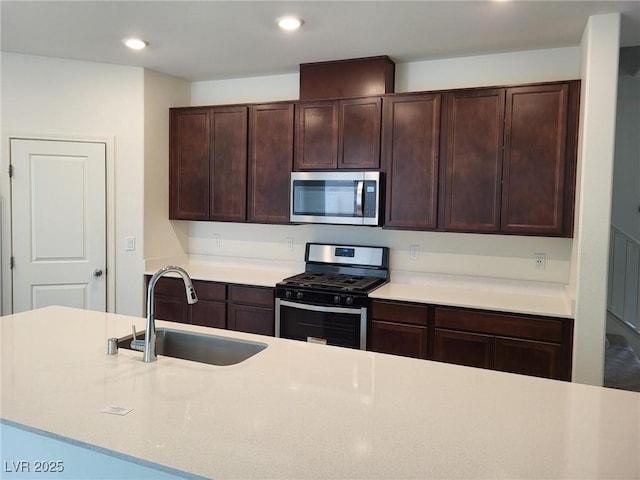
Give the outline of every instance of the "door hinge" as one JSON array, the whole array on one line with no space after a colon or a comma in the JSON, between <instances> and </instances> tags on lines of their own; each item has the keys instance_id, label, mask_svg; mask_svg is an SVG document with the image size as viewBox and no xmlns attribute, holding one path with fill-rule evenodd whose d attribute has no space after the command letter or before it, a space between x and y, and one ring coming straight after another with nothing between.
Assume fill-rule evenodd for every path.
<instances>
[{"instance_id":1,"label":"door hinge","mask_svg":"<svg viewBox=\"0 0 640 480\"><path fill-rule=\"evenodd\" d=\"M14 256L11 256L10 259L10 269L13 269L15 265L15 261Z\"/></svg>"},{"instance_id":2,"label":"door hinge","mask_svg":"<svg viewBox=\"0 0 640 480\"><path fill-rule=\"evenodd\" d=\"M8 169L9 177L12 178L13 176L13 166L14 165L10 164Z\"/></svg>"}]
</instances>

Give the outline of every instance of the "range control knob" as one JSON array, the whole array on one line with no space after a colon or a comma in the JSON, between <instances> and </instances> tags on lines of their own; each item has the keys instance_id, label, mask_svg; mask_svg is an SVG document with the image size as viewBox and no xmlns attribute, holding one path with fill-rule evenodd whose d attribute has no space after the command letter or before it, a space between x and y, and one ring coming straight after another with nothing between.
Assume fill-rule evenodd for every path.
<instances>
[{"instance_id":1,"label":"range control knob","mask_svg":"<svg viewBox=\"0 0 640 480\"><path fill-rule=\"evenodd\" d=\"M347 305L352 305L354 300L353 301L353 297L349 296L347 296L345 300Z\"/></svg>"},{"instance_id":2,"label":"range control knob","mask_svg":"<svg viewBox=\"0 0 640 480\"><path fill-rule=\"evenodd\" d=\"M298 300L302 300L304 295L303 296L303 292L300 291L296 293L296 297Z\"/></svg>"},{"instance_id":3,"label":"range control knob","mask_svg":"<svg viewBox=\"0 0 640 480\"><path fill-rule=\"evenodd\" d=\"M292 291L288 290L286 290L285 293L285 297L289 299L290 297L291 299L293 295Z\"/></svg>"},{"instance_id":4,"label":"range control knob","mask_svg":"<svg viewBox=\"0 0 640 480\"><path fill-rule=\"evenodd\" d=\"M339 304L341 302L341 298L340 295L335 295L333 298L333 300L335 304Z\"/></svg>"}]
</instances>

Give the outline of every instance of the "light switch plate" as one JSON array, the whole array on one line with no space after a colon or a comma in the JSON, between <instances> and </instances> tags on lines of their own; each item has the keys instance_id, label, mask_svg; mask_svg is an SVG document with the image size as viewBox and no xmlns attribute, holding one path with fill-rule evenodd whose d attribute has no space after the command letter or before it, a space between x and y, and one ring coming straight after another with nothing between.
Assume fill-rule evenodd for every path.
<instances>
[{"instance_id":1,"label":"light switch plate","mask_svg":"<svg viewBox=\"0 0 640 480\"><path fill-rule=\"evenodd\" d=\"M133 236L128 236L126 237L125 238L125 250L128 251L135 251L135 237Z\"/></svg>"}]
</instances>

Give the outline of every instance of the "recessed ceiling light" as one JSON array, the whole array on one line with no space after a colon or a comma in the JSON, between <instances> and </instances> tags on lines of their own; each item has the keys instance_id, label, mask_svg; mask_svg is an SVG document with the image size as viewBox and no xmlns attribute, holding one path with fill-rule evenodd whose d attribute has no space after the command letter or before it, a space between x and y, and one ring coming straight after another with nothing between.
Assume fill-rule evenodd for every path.
<instances>
[{"instance_id":1,"label":"recessed ceiling light","mask_svg":"<svg viewBox=\"0 0 640 480\"><path fill-rule=\"evenodd\" d=\"M296 17L289 16L278 19L278 24L281 29L288 31L295 31L305 22L301 19Z\"/></svg>"},{"instance_id":2,"label":"recessed ceiling light","mask_svg":"<svg viewBox=\"0 0 640 480\"><path fill-rule=\"evenodd\" d=\"M140 50L143 49L149 45L149 43L143 40L136 38L128 38L124 40L123 39L124 44L129 48L136 50Z\"/></svg>"}]
</instances>

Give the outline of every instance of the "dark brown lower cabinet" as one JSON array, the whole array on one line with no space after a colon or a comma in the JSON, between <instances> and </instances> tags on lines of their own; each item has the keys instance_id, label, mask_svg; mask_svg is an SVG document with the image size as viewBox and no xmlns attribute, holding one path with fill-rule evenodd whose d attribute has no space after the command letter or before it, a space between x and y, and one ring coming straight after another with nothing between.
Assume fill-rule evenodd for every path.
<instances>
[{"instance_id":1,"label":"dark brown lower cabinet","mask_svg":"<svg viewBox=\"0 0 640 480\"><path fill-rule=\"evenodd\" d=\"M155 295L154 312L154 318L158 320L163 320L181 323L190 323L189 318L189 312L188 305L185 299L159 294Z\"/></svg>"},{"instance_id":2,"label":"dark brown lower cabinet","mask_svg":"<svg viewBox=\"0 0 640 480\"><path fill-rule=\"evenodd\" d=\"M369 349L373 351L427 359L462 365L562 380L571 380L571 367L573 320L569 319L503 313L470 309L446 307L382 300L372 300L369 342Z\"/></svg>"},{"instance_id":3,"label":"dark brown lower cabinet","mask_svg":"<svg viewBox=\"0 0 640 480\"><path fill-rule=\"evenodd\" d=\"M428 307L421 305L387 301L373 301L370 327L369 332L369 350L379 352L423 359L427 358L427 339Z\"/></svg>"},{"instance_id":4,"label":"dark brown lower cabinet","mask_svg":"<svg viewBox=\"0 0 640 480\"><path fill-rule=\"evenodd\" d=\"M493 361L494 353L494 338L489 335L477 333L451 331L445 329L434 328L434 360L468 366L484 368L492 368L494 363Z\"/></svg>"},{"instance_id":5,"label":"dark brown lower cabinet","mask_svg":"<svg viewBox=\"0 0 640 480\"><path fill-rule=\"evenodd\" d=\"M527 340L511 338L495 337L495 370L549 378L569 380L570 372L562 372L562 349L561 345L545 342Z\"/></svg>"},{"instance_id":6,"label":"dark brown lower cabinet","mask_svg":"<svg viewBox=\"0 0 640 480\"><path fill-rule=\"evenodd\" d=\"M273 336L275 335L275 326L274 289L267 287L258 287L235 285L230 285L229 289L227 329L251 333Z\"/></svg>"},{"instance_id":7,"label":"dark brown lower cabinet","mask_svg":"<svg viewBox=\"0 0 640 480\"><path fill-rule=\"evenodd\" d=\"M469 309L434 307L434 340L433 359L448 362L509 372L563 380L571 380L571 359L573 324L571 320L565 319L480 311Z\"/></svg>"},{"instance_id":8,"label":"dark brown lower cabinet","mask_svg":"<svg viewBox=\"0 0 640 480\"><path fill-rule=\"evenodd\" d=\"M165 277L158 280L154 288L154 318L158 320L162 320L183 323L190 323L190 311L186 299L185 288L182 279ZM147 286L150 277L147 277Z\"/></svg>"},{"instance_id":9,"label":"dark brown lower cabinet","mask_svg":"<svg viewBox=\"0 0 640 480\"><path fill-rule=\"evenodd\" d=\"M371 345L370 350L378 352L417 358L426 358L427 334L427 328L411 325L406 325L398 323L378 321L372 321L371 332Z\"/></svg>"},{"instance_id":10,"label":"dark brown lower cabinet","mask_svg":"<svg viewBox=\"0 0 640 480\"><path fill-rule=\"evenodd\" d=\"M195 304L191 305L191 324L223 329L226 328L226 292L227 288L225 284L213 282L201 281L197 280L193 282L199 301Z\"/></svg>"},{"instance_id":11,"label":"dark brown lower cabinet","mask_svg":"<svg viewBox=\"0 0 640 480\"><path fill-rule=\"evenodd\" d=\"M157 282L154 291L154 315L156 319L162 320L273 336L275 332L274 289L267 287L259 287L195 280L193 284L198 296L198 302L192 305L187 304L184 284L181 278L164 277ZM146 276L147 283L150 277Z\"/></svg>"}]
</instances>

